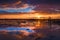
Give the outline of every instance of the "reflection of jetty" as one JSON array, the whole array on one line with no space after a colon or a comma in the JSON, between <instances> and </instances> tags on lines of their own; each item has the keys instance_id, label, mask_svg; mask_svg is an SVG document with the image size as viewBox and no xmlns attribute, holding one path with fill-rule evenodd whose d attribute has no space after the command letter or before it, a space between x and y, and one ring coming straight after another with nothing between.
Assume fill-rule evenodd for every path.
<instances>
[{"instance_id":1,"label":"reflection of jetty","mask_svg":"<svg viewBox=\"0 0 60 40\"><path fill-rule=\"evenodd\" d=\"M40 13L42 14L38 13L19 13L15 14L17 13L13 14L12 13L10 14L0 14L0 19L49 19L47 18L51 17L51 19L60 19L60 14L44 14Z\"/></svg>"}]
</instances>

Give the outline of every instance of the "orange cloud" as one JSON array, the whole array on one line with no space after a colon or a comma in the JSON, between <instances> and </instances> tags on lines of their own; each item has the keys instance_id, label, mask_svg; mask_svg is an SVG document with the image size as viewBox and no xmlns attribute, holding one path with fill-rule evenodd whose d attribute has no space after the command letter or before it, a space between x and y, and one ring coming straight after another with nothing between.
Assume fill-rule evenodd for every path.
<instances>
[{"instance_id":1,"label":"orange cloud","mask_svg":"<svg viewBox=\"0 0 60 40\"><path fill-rule=\"evenodd\" d=\"M29 8L33 8L34 7L28 4L24 4L18 5L18 8L16 5L12 5L6 4L1 6L4 8L0 8L1 9L5 10L14 9L14 10L25 9L31 7ZM31 12L35 12L33 9Z\"/></svg>"},{"instance_id":2,"label":"orange cloud","mask_svg":"<svg viewBox=\"0 0 60 40\"><path fill-rule=\"evenodd\" d=\"M19 1L12 4L15 5L15 6L22 3L23 2Z\"/></svg>"},{"instance_id":3,"label":"orange cloud","mask_svg":"<svg viewBox=\"0 0 60 40\"><path fill-rule=\"evenodd\" d=\"M1 3L0 8L2 7L3 8L19 8L23 9L29 7L29 4L25 4L20 1L10 4L2 4Z\"/></svg>"},{"instance_id":4,"label":"orange cloud","mask_svg":"<svg viewBox=\"0 0 60 40\"><path fill-rule=\"evenodd\" d=\"M20 1L19 1L9 4L10 3L0 4L0 8L3 7L1 8L10 7L15 7L19 6L19 4L23 3Z\"/></svg>"},{"instance_id":5,"label":"orange cloud","mask_svg":"<svg viewBox=\"0 0 60 40\"><path fill-rule=\"evenodd\" d=\"M23 4L19 7L22 9L24 9L30 7L28 4Z\"/></svg>"},{"instance_id":6,"label":"orange cloud","mask_svg":"<svg viewBox=\"0 0 60 40\"><path fill-rule=\"evenodd\" d=\"M1 7L6 8L10 5L7 4L2 4L4 5L0 5Z\"/></svg>"}]
</instances>

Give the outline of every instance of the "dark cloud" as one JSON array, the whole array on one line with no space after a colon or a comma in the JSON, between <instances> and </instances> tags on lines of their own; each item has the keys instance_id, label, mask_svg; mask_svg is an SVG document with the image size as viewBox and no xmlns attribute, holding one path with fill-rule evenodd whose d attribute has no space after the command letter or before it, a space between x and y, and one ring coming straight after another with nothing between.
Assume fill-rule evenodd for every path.
<instances>
[{"instance_id":1,"label":"dark cloud","mask_svg":"<svg viewBox=\"0 0 60 40\"><path fill-rule=\"evenodd\" d=\"M0 0L0 4L11 3L13 3L18 1L20 0Z\"/></svg>"},{"instance_id":2,"label":"dark cloud","mask_svg":"<svg viewBox=\"0 0 60 40\"><path fill-rule=\"evenodd\" d=\"M31 4L60 4L60 0L21 0L24 2Z\"/></svg>"},{"instance_id":3,"label":"dark cloud","mask_svg":"<svg viewBox=\"0 0 60 40\"><path fill-rule=\"evenodd\" d=\"M0 4L12 4L17 2L20 1L23 3L32 4L30 5L34 4L32 5L41 4L60 4L60 0L0 0ZM19 3L18 2L18 4L19 4Z\"/></svg>"},{"instance_id":4,"label":"dark cloud","mask_svg":"<svg viewBox=\"0 0 60 40\"><path fill-rule=\"evenodd\" d=\"M50 3L55 4L53 3L59 4L60 2L60 0L0 0L0 4L5 3L13 3L19 1L21 1L25 3L34 4L46 3Z\"/></svg>"}]
</instances>

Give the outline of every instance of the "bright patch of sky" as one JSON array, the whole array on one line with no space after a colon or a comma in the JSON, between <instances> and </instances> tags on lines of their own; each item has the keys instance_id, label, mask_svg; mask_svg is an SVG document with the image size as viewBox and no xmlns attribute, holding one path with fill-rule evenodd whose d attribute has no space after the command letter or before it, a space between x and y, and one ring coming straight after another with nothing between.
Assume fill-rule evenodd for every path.
<instances>
[{"instance_id":1,"label":"bright patch of sky","mask_svg":"<svg viewBox=\"0 0 60 40\"><path fill-rule=\"evenodd\" d=\"M2 9L1 7L0 11L12 12L30 12L35 8L33 7L28 7L26 8L4 8Z\"/></svg>"},{"instance_id":2,"label":"bright patch of sky","mask_svg":"<svg viewBox=\"0 0 60 40\"><path fill-rule=\"evenodd\" d=\"M8 12L29 12L33 9L31 8L27 8L25 9L16 9L18 10L13 9L5 10Z\"/></svg>"}]
</instances>

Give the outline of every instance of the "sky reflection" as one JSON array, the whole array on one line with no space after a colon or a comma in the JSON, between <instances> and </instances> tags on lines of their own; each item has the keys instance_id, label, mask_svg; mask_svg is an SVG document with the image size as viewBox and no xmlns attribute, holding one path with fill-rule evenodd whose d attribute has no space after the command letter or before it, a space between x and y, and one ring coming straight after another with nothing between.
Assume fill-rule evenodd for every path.
<instances>
[{"instance_id":1,"label":"sky reflection","mask_svg":"<svg viewBox=\"0 0 60 40\"><path fill-rule=\"evenodd\" d=\"M0 28L0 31L4 30L11 31L21 31L22 30L28 32L32 32L34 31L28 28L23 27L25 28L18 27L8 27L6 28Z\"/></svg>"}]
</instances>

